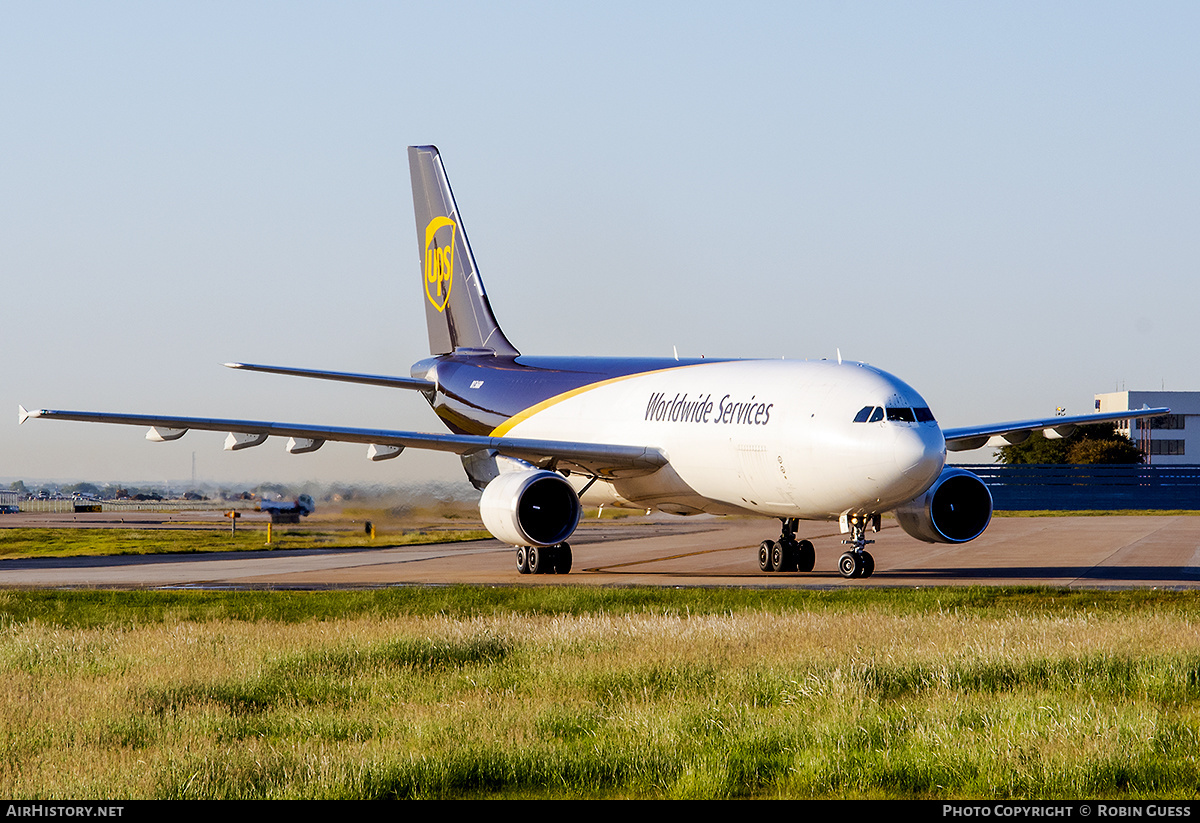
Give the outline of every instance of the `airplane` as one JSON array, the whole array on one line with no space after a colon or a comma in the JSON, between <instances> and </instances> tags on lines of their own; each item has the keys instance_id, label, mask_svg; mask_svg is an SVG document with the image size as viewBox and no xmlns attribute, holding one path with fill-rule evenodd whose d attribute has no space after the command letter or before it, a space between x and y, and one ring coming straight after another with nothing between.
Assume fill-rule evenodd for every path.
<instances>
[{"instance_id":1,"label":"airplane","mask_svg":"<svg viewBox=\"0 0 1200 823\"><path fill-rule=\"evenodd\" d=\"M242 420L19 408L19 422L34 418L148 426L147 440L174 441L191 429L229 432L224 448L235 451L260 445L270 437L286 437L290 454L311 453L330 441L365 444L371 461L393 460L409 447L459 454L466 475L480 493L480 514L489 533L515 547L519 574L568 573L574 563L569 543L585 505L619 506L684 515L754 515L781 521L781 534L757 547L762 572L812 572L815 547L799 534L801 521L836 521L845 537L837 568L845 578L868 578L875 572L867 529L879 532L881 516L891 511L907 534L929 543L963 544L983 534L992 516L992 499L986 485L974 474L946 463L947 453L1021 441L1039 429L1051 437L1067 436L1081 424L1166 415L1169 408L1046 418L942 429L921 394L900 379L866 363L836 360L762 360L695 358L619 358L524 355L511 343L493 313L437 147L413 145L408 151L430 356L415 363L406 377L242 363L224 364L234 369L413 390L423 395L449 432L433 433Z\"/></svg>"}]
</instances>

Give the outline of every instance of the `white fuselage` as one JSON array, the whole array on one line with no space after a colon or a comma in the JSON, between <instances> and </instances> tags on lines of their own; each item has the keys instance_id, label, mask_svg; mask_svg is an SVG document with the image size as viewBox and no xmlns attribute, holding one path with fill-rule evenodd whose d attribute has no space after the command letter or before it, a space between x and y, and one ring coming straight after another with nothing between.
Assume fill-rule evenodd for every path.
<instances>
[{"instance_id":1,"label":"white fuselage","mask_svg":"<svg viewBox=\"0 0 1200 823\"><path fill-rule=\"evenodd\" d=\"M845 514L873 514L890 510L923 493L937 478L945 463L945 442L937 423L892 419L855 423L856 414L868 407L914 409L926 404L912 388L891 375L859 363L774 360L714 362L615 378L555 397L515 417L495 433L519 437L655 446L665 451L670 464L653 474L598 483L587 493L586 502L609 502L679 513L746 513L807 519L835 519Z\"/></svg>"}]
</instances>

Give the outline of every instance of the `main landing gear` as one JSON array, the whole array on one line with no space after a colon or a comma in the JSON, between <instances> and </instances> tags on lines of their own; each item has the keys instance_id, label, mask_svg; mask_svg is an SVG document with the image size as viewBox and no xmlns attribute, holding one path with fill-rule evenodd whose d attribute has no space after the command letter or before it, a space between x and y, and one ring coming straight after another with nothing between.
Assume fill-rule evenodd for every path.
<instances>
[{"instance_id":1,"label":"main landing gear","mask_svg":"<svg viewBox=\"0 0 1200 823\"><path fill-rule=\"evenodd\" d=\"M778 542L767 540L759 546L759 561L760 569L765 572L789 572L793 571L806 572L812 571L815 564L815 550L812 543L806 540L796 541L795 532L799 522L796 518L782 519L782 533Z\"/></svg>"},{"instance_id":2,"label":"main landing gear","mask_svg":"<svg viewBox=\"0 0 1200 823\"><path fill-rule=\"evenodd\" d=\"M864 548L868 545L875 542L865 537L868 520L861 516L853 516L848 519L851 538L847 540L842 540L843 544L852 547L841 556L838 565L840 573L847 578L863 578L870 577L873 573L875 566L873 558ZM874 528L878 530L877 521Z\"/></svg>"},{"instance_id":3,"label":"main landing gear","mask_svg":"<svg viewBox=\"0 0 1200 823\"><path fill-rule=\"evenodd\" d=\"M778 541L765 540L759 547L759 567L764 572L811 572L815 564L815 551L812 543L806 540L796 540L795 535L800 520L781 518L782 534ZM851 516L846 521L851 537L842 543L851 547L839 559L838 570L846 578L867 578L873 574L875 567L873 557L864 549L875 541L866 539L866 531L869 524L878 530L878 517Z\"/></svg>"},{"instance_id":4,"label":"main landing gear","mask_svg":"<svg viewBox=\"0 0 1200 823\"><path fill-rule=\"evenodd\" d=\"M565 542L554 546L544 547L517 547L516 565L520 574L569 574L572 564L572 553L569 544Z\"/></svg>"}]
</instances>

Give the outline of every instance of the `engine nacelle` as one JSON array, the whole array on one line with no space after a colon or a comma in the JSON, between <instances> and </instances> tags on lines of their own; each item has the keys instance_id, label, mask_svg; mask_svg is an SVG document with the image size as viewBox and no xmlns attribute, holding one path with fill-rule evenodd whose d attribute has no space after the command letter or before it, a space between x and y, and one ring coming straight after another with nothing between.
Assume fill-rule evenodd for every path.
<instances>
[{"instance_id":1,"label":"engine nacelle","mask_svg":"<svg viewBox=\"0 0 1200 823\"><path fill-rule=\"evenodd\" d=\"M986 485L979 477L965 470L946 467L931 487L922 495L898 508L895 513L902 528L910 535L925 542L959 544L971 541L984 532L990 522L992 511L992 498Z\"/></svg>"},{"instance_id":2,"label":"engine nacelle","mask_svg":"<svg viewBox=\"0 0 1200 823\"><path fill-rule=\"evenodd\" d=\"M486 485L480 501L480 510L484 525L496 537L515 546L553 546L566 541L578 526L583 510L575 491L561 475L544 470L502 472Z\"/></svg>"}]
</instances>

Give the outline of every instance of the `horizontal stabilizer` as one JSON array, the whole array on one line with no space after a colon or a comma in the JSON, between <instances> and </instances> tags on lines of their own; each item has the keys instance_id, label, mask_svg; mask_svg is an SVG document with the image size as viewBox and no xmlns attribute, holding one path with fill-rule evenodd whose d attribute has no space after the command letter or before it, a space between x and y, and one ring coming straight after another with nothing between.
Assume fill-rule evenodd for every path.
<instances>
[{"instance_id":1,"label":"horizontal stabilizer","mask_svg":"<svg viewBox=\"0 0 1200 823\"><path fill-rule=\"evenodd\" d=\"M345 382L424 391L432 391L437 388L433 382L416 378L329 371L243 363L224 363L226 367L233 369Z\"/></svg>"}]
</instances>

